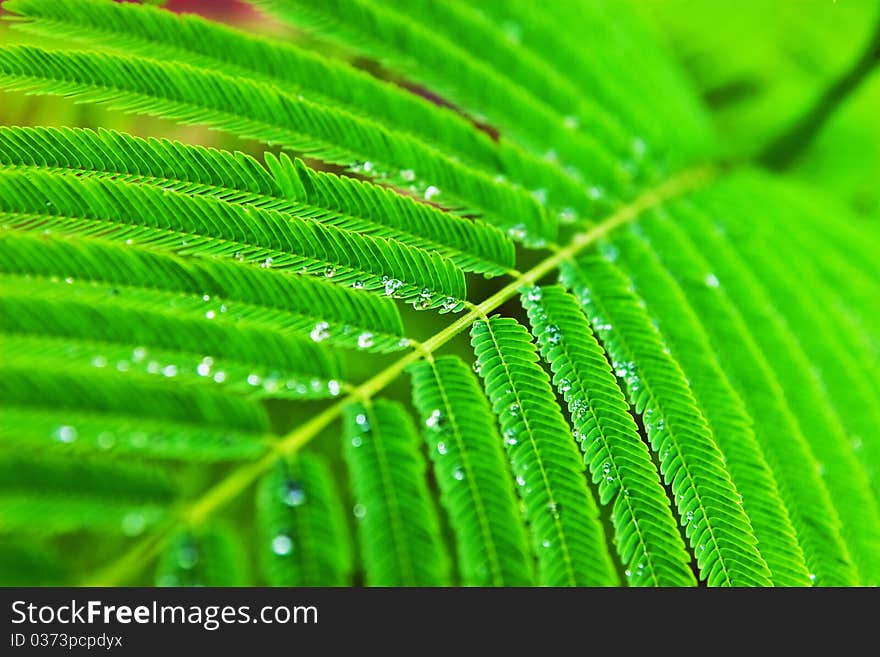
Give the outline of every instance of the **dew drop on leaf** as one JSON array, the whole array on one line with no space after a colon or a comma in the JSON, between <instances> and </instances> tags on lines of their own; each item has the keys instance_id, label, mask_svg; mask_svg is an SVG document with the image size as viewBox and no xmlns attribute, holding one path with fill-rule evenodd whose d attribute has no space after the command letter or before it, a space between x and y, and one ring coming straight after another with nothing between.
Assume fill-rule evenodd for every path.
<instances>
[{"instance_id":1,"label":"dew drop on leaf","mask_svg":"<svg viewBox=\"0 0 880 657\"><path fill-rule=\"evenodd\" d=\"M272 539L271 546L273 552L279 556L285 556L291 553L293 547L293 543L290 537L283 534L279 534Z\"/></svg>"},{"instance_id":2,"label":"dew drop on leaf","mask_svg":"<svg viewBox=\"0 0 880 657\"><path fill-rule=\"evenodd\" d=\"M62 425L57 428L54 435L57 440L64 443L70 443L77 439L77 431L75 427L71 425Z\"/></svg>"},{"instance_id":3,"label":"dew drop on leaf","mask_svg":"<svg viewBox=\"0 0 880 657\"><path fill-rule=\"evenodd\" d=\"M288 481L285 483L283 500L286 505L292 507L296 507L302 505L306 500L305 492L302 486L298 483L294 481Z\"/></svg>"}]
</instances>

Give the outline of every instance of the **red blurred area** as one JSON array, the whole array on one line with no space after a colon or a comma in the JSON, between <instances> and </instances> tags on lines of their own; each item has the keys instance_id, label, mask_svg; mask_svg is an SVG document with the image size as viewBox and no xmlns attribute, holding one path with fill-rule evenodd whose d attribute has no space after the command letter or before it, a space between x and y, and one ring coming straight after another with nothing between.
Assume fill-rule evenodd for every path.
<instances>
[{"instance_id":1,"label":"red blurred area","mask_svg":"<svg viewBox=\"0 0 880 657\"><path fill-rule=\"evenodd\" d=\"M193 13L216 19L221 19L228 22L246 22L255 19L259 16L252 6L240 0L170 0L162 6L172 11L180 13ZM116 0L120 2L133 2L137 0Z\"/></svg>"}]
</instances>

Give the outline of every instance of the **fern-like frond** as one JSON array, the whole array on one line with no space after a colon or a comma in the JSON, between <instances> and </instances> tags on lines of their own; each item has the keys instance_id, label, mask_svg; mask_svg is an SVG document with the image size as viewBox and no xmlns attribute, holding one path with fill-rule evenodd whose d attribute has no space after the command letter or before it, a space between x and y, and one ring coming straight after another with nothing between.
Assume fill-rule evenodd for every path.
<instances>
[{"instance_id":1,"label":"fern-like frond","mask_svg":"<svg viewBox=\"0 0 880 657\"><path fill-rule=\"evenodd\" d=\"M339 109L309 101L272 86L186 65L105 53L59 52L28 46L0 47L0 88L76 97L78 100L108 104L111 108L168 118L186 124L201 124L305 153L345 166L370 161L370 173L381 179L398 180L403 172L417 167L424 180L431 182L424 194L451 207L480 212L487 221L503 228L516 230L519 237L532 242L555 239L557 217L547 214L530 194L459 163L415 139Z\"/></svg>"},{"instance_id":2,"label":"fern-like frond","mask_svg":"<svg viewBox=\"0 0 880 657\"><path fill-rule=\"evenodd\" d=\"M182 319L222 323L230 327L252 327L289 336L309 336L314 341L354 348L392 352L407 346L399 313L391 299L331 285L320 285L319 281L270 269L256 269L220 259L183 259L97 240L64 239L6 231L0 234L0 273L4 289L27 289L31 298L75 302L86 307L117 303L136 309Z\"/></svg>"},{"instance_id":3,"label":"fern-like frond","mask_svg":"<svg viewBox=\"0 0 880 657\"><path fill-rule=\"evenodd\" d=\"M455 356L444 356L420 362L410 367L413 382L413 400L425 425L424 434L442 495L442 501L457 539L459 568L464 586L527 586L533 582L532 559L509 468L491 410L471 369Z\"/></svg>"},{"instance_id":4,"label":"fern-like frond","mask_svg":"<svg viewBox=\"0 0 880 657\"><path fill-rule=\"evenodd\" d=\"M329 282L352 285L421 304L425 308L441 308L446 311L458 309L466 295L464 273L444 257L388 240L360 235L329 226L296 219L278 212L238 206L206 198L189 196L107 179L81 179L41 172L4 172L0 172L0 216L5 216L7 227L28 232L47 231L172 250L180 254L228 257L258 266L321 275Z\"/></svg>"},{"instance_id":5,"label":"fern-like frond","mask_svg":"<svg viewBox=\"0 0 880 657\"><path fill-rule=\"evenodd\" d=\"M70 532L83 529L133 537L166 518L177 491L167 476L156 469L117 462L103 463L88 459L58 458L42 454L37 458L9 455L5 449L0 457L0 534L15 532L26 537Z\"/></svg>"},{"instance_id":6,"label":"fern-like frond","mask_svg":"<svg viewBox=\"0 0 880 657\"><path fill-rule=\"evenodd\" d=\"M875 427L871 413L876 402L862 382L863 373L853 364L847 347L838 344L838 338L824 327L825 311L802 289L804 277L809 275L809 268L800 269L793 279L790 267L800 262L800 256L781 262L778 252L768 254L766 245L755 242L756 230L749 236L741 233L740 226L749 225L748 219L733 223L722 219L721 225L735 241L737 253L732 254L731 262L738 264L739 281L752 284L752 298L762 306L767 319L763 334L766 353L772 353L775 362L786 378L786 393L801 420L817 458L843 525L843 534L864 585L880 584L880 510L865 471L852 450L845 423L835 412L835 402L853 413L845 420L849 425L867 427L859 421L867 414L867 426ZM773 218L774 198L768 184L751 185L737 176L706 195L714 209L720 201L734 217L756 212L756 206L740 198L743 189L760 196L762 211ZM844 399L847 395L860 400L862 407L852 408ZM809 294L821 298L822 282ZM845 335L844 326L835 329Z\"/></svg>"},{"instance_id":7,"label":"fern-like frond","mask_svg":"<svg viewBox=\"0 0 880 657\"><path fill-rule=\"evenodd\" d=\"M250 156L165 140L143 139L115 131L53 128L0 127L0 165L13 170L44 170L84 177L105 177L157 187L190 195L208 196L228 202L276 211L358 233L389 239L445 255L464 270L494 275L504 273L514 264L514 246L498 229L486 224L457 217L370 183L311 170L302 161L265 154L268 170Z\"/></svg>"},{"instance_id":8,"label":"fern-like frond","mask_svg":"<svg viewBox=\"0 0 880 657\"><path fill-rule=\"evenodd\" d=\"M754 422L755 435L772 470L795 529L809 569L817 584L837 586L853 584L858 580L847 548L842 538L840 519L818 470L813 451L786 396L781 372L771 360L775 354L763 352L755 335L767 321L765 316L754 308L754 295L750 289L737 282L735 270L724 268L726 244L698 210L679 204L674 204L640 225L667 269L675 278L699 317L722 367L729 375ZM711 263L707 258L706 253L712 253Z\"/></svg>"},{"instance_id":9,"label":"fern-like frond","mask_svg":"<svg viewBox=\"0 0 880 657\"><path fill-rule=\"evenodd\" d=\"M443 3L441 7L419 2L397 6L393 2L373 3L360 1L258 0L258 4L280 18L334 39L359 52L390 63L442 93L448 98L477 116L484 116L518 143L535 153L543 155L550 149L561 162L571 165L597 189L618 191L628 177L600 138L610 141L615 135L613 121L602 114L601 108L592 108L590 128L601 136L577 130L577 117L561 114L509 77L510 71L496 69L478 53L472 54L460 40L462 27L474 31L474 25L459 21L459 8ZM575 114L582 108L575 104L570 111ZM477 41L481 35L474 34L473 41ZM498 38L494 32L488 32L492 38Z\"/></svg>"},{"instance_id":10,"label":"fern-like frond","mask_svg":"<svg viewBox=\"0 0 880 657\"><path fill-rule=\"evenodd\" d=\"M161 381L137 382L114 368L95 368L90 372L66 368L63 357L45 362L26 351L13 351L20 343L4 338L0 388L0 441L5 448L79 453L103 453L138 454L151 457L199 461L227 460L257 457L265 450L269 431L265 410L255 403L193 387L163 385ZM163 378L176 377L175 365L165 365Z\"/></svg>"},{"instance_id":11,"label":"fern-like frond","mask_svg":"<svg viewBox=\"0 0 880 657\"><path fill-rule=\"evenodd\" d=\"M613 503L612 519L615 530L615 545L626 568L627 582L633 586L691 586L696 583L690 567L690 557L682 540L670 509L670 502L663 488L648 449L638 434L638 430L603 352L575 299L558 286L531 287L522 293L522 303L527 312L542 355L554 372L553 382L568 404L575 430L602 504Z\"/></svg>"},{"instance_id":12,"label":"fern-like frond","mask_svg":"<svg viewBox=\"0 0 880 657\"><path fill-rule=\"evenodd\" d=\"M380 80L345 63L328 59L280 40L256 36L191 15L177 15L141 5L100 0L73 0L61 3L50 0L7 0L3 7L24 19L13 23L15 27L42 35L65 33L88 44L104 46L120 52L169 61L177 61L271 84L286 91L295 90L321 103L346 109L353 114L367 117L392 130L405 132L483 172L502 176L531 190L546 189L549 203L559 208L568 206L580 213L588 211L592 204L582 185L558 165L526 152L506 140L495 141L457 113L387 81ZM430 183L417 168L387 175L421 197ZM362 163L355 166L362 172L370 175L372 167Z\"/></svg>"},{"instance_id":13,"label":"fern-like frond","mask_svg":"<svg viewBox=\"0 0 880 657\"><path fill-rule=\"evenodd\" d=\"M630 289L626 277L601 255L589 255L562 266L565 284L575 292L611 357L615 372L625 380L630 400L639 414L643 415L648 437L659 458L661 471L674 496L685 531L696 557L702 579L712 586L768 586L771 582L769 570L757 547L757 540L714 438L691 392L689 384L677 363L668 353L662 338Z\"/></svg>"},{"instance_id":14,"label":"fern-like frond","mask_svg":"<svg viewBox=\"0 0 880 657\"><path fill-rule=\"evenodd\" d=\"M656 321L666 344L687 378L696 401L726 462L733 482L742 497L743 506L752 524L761 554L765 558L776 586L810 586L809 572L788 513L780 496L777 485L754 434L753 423L741 399L718 362L703 328L674 279L662 266L650 247L650 241L643 238L642 225L652 219L648 217L624 235L617 234L613 244L618 250L618 264L629 274L638 295L647 303L647 310Z\"/></svg>"},{"instance_id":15,"label":"fern-like frond","mask_svg":"<svg viewBox=\"0 0 880 657\"><path fill-rule=\"evenodd\" d=\"M548 377L538 362L537 350L525 328L510 318L495 317L477 322L472 326L471 339L479 369L494 411L499 419L505 443L532 531L539 562L541 584L553 586L608 586L617 583L617 578L605 546L604 531L599 521L597 508L587 484L583 465L570 430L556 402Z\"/></svg>"},{"instance_id":16,"label":"fern-like frond","mask_svg":"<svg viewBox=\"0 0 880 657\"><path fill-rule=\"evenodd\" d=\"M327 465L318 456L304 454L280 464L260 482L257 492L258 554L264 578L271 586L346 586L351 584L353 565L352 545L341 499Z\"/></svg>"},{"instance_id":17,"label":"fern-like frond","mask_svg":"<svg viewBox=\"0 0 880 657\"><path fill-rule=\"evenodd\" d=\"M191 587L198 586L221 587L243 586L248 583L249 575L246 569L247 560L240 537L236 535L232 528L224 524L217 524L197 530L185 530L176 535L170 540L157 565L155 579L156 585L162 587Z\"/></svg>"},{"instance_id":18,"label":"fern-like frond","mask_svg":"<svg viewBox=\"0 0 880 657\"><path fill-rule=\"evenodd\" d=\"M5 333L3 349L23 361L31 357L41 368L77 371L86 376L92 369L106 367L135 375L154 377L173 375L176 381L188 384L198 384L252 397L271 397L295 399L318 399L337 396L342 388L338 353L306 339L285 337L269 331L243 327L233 327L201 318L189 320L136 310L114 302L95 305L67 300L63 286L37 286L36 291L20 279L12 286L0 276L0 332ZM54 298L43 293L57 292Z\"/></svg>"},{"instance_id":19,"label":"fern-like frond","mask_svg":"<svg viewBox=\"0 0 880 657\"><path fill-rule=\"evenodd\" d=\"M346 409L344 454L349 468L358 529L359 543L368 586L442 586L450 583L450 564L440 533L439 520L425 481L426 463L419 449L419 440L412 422L402 406L395 402L381 400L368 404L352 404Z\"/></svg>"}]
</instances>

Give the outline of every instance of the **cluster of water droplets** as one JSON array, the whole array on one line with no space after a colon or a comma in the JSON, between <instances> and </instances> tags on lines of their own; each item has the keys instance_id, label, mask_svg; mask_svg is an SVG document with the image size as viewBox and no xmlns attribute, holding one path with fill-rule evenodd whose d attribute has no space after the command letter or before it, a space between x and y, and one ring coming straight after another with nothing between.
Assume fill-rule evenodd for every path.
<instances>
[{"instance_id":1,"label":"cluster of water droplets","mask_svg":"<svg viewBox=\"0 0 880 657\"><path fill-rule=\"evenodd\" d=\"M643 575L645 566L643 562L636 565L635 571L627 568L624 573L627 578L633 578L638 579Z\"/></svg>"}]
</instances>

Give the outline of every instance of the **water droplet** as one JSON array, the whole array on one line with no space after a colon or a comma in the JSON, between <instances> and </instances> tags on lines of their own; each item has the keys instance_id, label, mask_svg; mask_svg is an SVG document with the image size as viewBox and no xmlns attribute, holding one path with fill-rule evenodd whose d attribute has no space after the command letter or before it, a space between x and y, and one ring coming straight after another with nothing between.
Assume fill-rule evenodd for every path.
<instances>
[{"instance_id":1,"label":"water droplet","mask_svg":"<svg viewBox=\"0 0 880 657\"><path fill-rule=\"evenodd\" d=\"M425 190L424 195L424 200L429 201L440 194L440 189L433 185L429 185Z\"/></svg>"},{"instance_id":2,"label":"water droplet","mask_svg":"<svg viewBox=\"0 0 880 657\"><path fill-rule=\"evenodd\" d=\"M74 281L75 280L71 277L67 277L64 279L66 284L72 284Z\"/></svg>"},{"instance_id":3,"label":"water droplet","mask_svg":"<svg viewBox=\"0 0 880 657\"><path fill-rule=\"evenodd\" d=\"M441 305L441 310L444 312L449 312L454 310L458 305L458 300L451 296L447 296L443 301Z\"/></svg>"},{"instance_id":4,"label":"water droplet","mask_svg":"<svg viewBox=\"0 0 880 657\"><path fill-rule=\"evenodd\" d=\"M210 310L205 313L205 318L210 320L215 318L216 314L214 310Z\"/></svg>"},{"instance_id":5,"label":"water droplet","mask_svg":"<svg viewBox=\"0 0 880 657\"><path fill-rule=\"evenodd\" d=\"M324 276L327 278L331 278L335 275L336 271L335 267L329 266L325 268L324 272Z\"/></svg>"},{"instance_id":6,"label":"water droplet","mask_svg":"<svg viewBox=\"0 0 880 657\"><path fill-rule=\"evenodd\" d=\"M273 261L272 257L268 257L261 263L260 267L266 269L271 268Z\"/></svg>"},{"instance_id":7,"label":"water droplet","mask_svg":"<svg viewBox=\"0 0 880 657\"><path fill-rule=\"evenodd\" d=\"M146 369L148 373L154 374L158 374L161 368L159 363L154 360L148 363Z\"/></svg>"},{"instance_id":8,"label":"water droplet","mask_svg":"<svg viewBox=\"0 0 880 657\"><path fill-rule=\"evenodd\" d=\"M434 409L425 421L425 425L429 428L434 429L439 429L442 421L442 415L440 409Z\"/></svg>"},{"instance_id":9,"label":"water droplet","mask_svg":"<svg viewBox=\"0 0 880 657\"><path fill-rule=\"evenodd\" d=\"M625 576L627 577L631 577L632 575L632 573L630 569L626 569L625 572Z\"/></svg>"},{"instance_id":10,"label":"water droplet","mask_svg":"<svg viewBox=\"0 0 880 657\"><path fill-rule=\"evenodd\" d=\"M132 360L136 363L141 362L146 356L146 349L143 347L138 347L133 350Z\"/></svg>"},{"instance_id":11,"label":"water droplet","mask_svg":"<svg viewBox=\"0 0 880 657\"><path fill-rule=\"evenodd\" d=\"M206 302L210 301L210 295L206 294L205 293L202 297L202 300Z\"/></svg>"},{"instance_id":12,"label":"water droplet","mask_svg":"<svg viewBox=\"0 0 880 657\"><path fill-rule=\"evenodd\" d=\"M92 360L92 365L97 368L102 368L106 367L107 363L107 358L101 355L97 355Z\"/></svg>"},{"instance_id":13,"label":"water droplet","mask_svg":"<svg viewBox=\"0 0 880 657\"><path fill-rule=\"evenodd\" d=\"M517 444L518 441L516 437L518 435L514 429L507 429L504 433L504 443L509 446L513 446Z\"/></svg>"},{"instance_id":14,"label":"water droplet","mask_svg":"<svg viewBox=\"0 0 880 657\"><path fill-rule=\"evenodd\" d=\"M641 137L637 137L632 140L631 148L635 156L641 157L645 154L646 150L646 143Z\"/></svg>"},{"instance_id":15,"label":"water droplet","mask_svg":"<svg viewBox=\"0 0 880 657\"><path fill-rule=\"evenodd\" d=\"M369 161L365 161L362 166L362 170L366 173L370 173L373 169L374 168L373 163Z\"/></svg>"},{"instance_id":16,"label":"water droplet","mask_svg":"<svg viewBox=\"0 0 880 657\"><path fill-rule=\"evenodd\" d=\"M213 359L209 357L205 357L198 365L196 369L199 376L210 376L211 370L213 363Z\"/></svg>"},{"instance_id":17,"label":"water droplet","mask_svg":"<svg viewBox=\"0 0 880 657\"><path fill-rule=\"evenodd\" d=\"M717 277L716 277L714 273L710 273L706 275L705 280L706 285L713 288L719 288L719 281Z\"/></svg>"},{"instance_id":18,"label":"water droplet","mask_svg":"<svg viewBox=\"0 0 880 657\"><path fill-rule=\"evenodd\" d=\"M566 224L570 224L574 223L577 219L577 214L573 208L569 207L564 207L558 214L558 218L560 222Z\"/></svg>"},{"instance_id":19,"label":"water droplet","mask_svg":"<svg viewBox=\"0 0 880 657\"><path fill-rule=\"evenodd\" d=\"M363 289L365 286L364 282L360 280L356 280L352 285L353 288L358 289Z\"/></svg>"},{"instance_id":20,"label":"water droplet","mask_svg":"<svg viewBox=\"0 0 880 657\"><path fill-rule=\"evenodd\" d=\"M354 516L358 519L362 519L366 516L367 511L366 507L362 504L355 504L353 508L353 512Z\"/></svg>"},{"instance_id":21,"label":"water droplet","mask_svg":"<svg viewBox=\"0 0 880 657\"><path fill-rule=\"evenodd\" d=\"M535 302L540 301L542 297L542 292L540 286L532 286L528 291L526 296L527 296L528 301Z\"/></svg>"},{"instance_id":22,"label":"water droplet","mask_svg":"<svg viewBox=\"0 0 880 657\"><path fill-rule=\"evenodd\" d=\"M544 539L542 542L542 547L547 548L549 548L551 545L552 544L550 540L548 539Z\"/></svg>"},{"instance_id":23,"label":"water droplet","mask_svg":"<svg viewBox=\"0 0 880 657\"><path fill-rule=\"evenodd\" d=\"M116 365L116 369L121 372L125 372L129 370L131 365L127 362L129 361L122 360L118 361Z\"/></svg>"},{"instance_id":24,"label":"water droplet","mask_svg":"<svg viewBox=\"0 0 880 657\"><path fill-rule=\"evenodd\" d=\"M273 553L280 556L284 556L290 554L293 548L293 543L290 537L286 535L280 534L272 538L271 546Z\"/></svg>"},{"instance_id":25,"label":"water droplet","mask_svg":"<svg viewBox=\"0 0 880 657\"><path fill-rule=\"evenodd\" d=\"M219 383L223 383L226 379L227 376L225 372L221 370L215 373L213 378L214 382Z\"/></svg>"},{"instance_id":26,"label":"water droplet","mask_svg":"<svg viewBox=\"0 0 880 657\"><path fill-rule=\"evenodd\" d=\"M532 195L538 203L542 205L546 205L547 201L547 190L543 188L540 188L532 191Z\"/></svg>"},{"instance_id":27,"label":"water droplet","mask_svg":"<svg viewBox=\"0 0 880 657\"><path fill-rule=\"evenodd\" d=\"M813 573L809 573L808 576L812 583L816 581L816 575Z\"/></svg>"},{"instance_id":28,"label":"water droplet","mask_svg":"<svg viewBox=\"0 0 880 657\"><path fill-rule=\"evenodd\" d=\"M327 390L331 396L338 396L341 391L341 385L339 381L335 380L329 380L327 383Z\"/></svg>"},{"instance_id":29,"label":"water droplet","mask_svg":"<svg viewBox=\"0 0 880 657\"><path fill-rule=\"evenodd\" d=\"M61 442L66 443L70 443L77 439L77 430L72 425L63 425L58 427L55 433L55 438Z\"/></svg>"},{"instance_id":30,"label":"water droplet","mask_svg":"<svg viewBox=\"0 0 880 657\"><path fill-rule=\"evenodd\" d=\"M146 520L143 514L139 512L130 512L125 515L122 520L121 527L123 534L130 537L135 536L143 532L146 526Z\"/></svg>"},{"instance_id":31,"label":"water droplet","mask_svg":"<svg viewBox=\"0 0 880 657\"><path fill-rule=\"evenodd\" d=\"M198 550L193 544L186 544L179 549L177 557L177 565L184 570L189 570L193 568L198 561Z\"/></svg>"},{"instance_id":32,"label":"water droplet","mask_svg":"<svg viewBox=\"0 0 880 657\"><path fill-rule=\"evenodd\" d=\"M401 179L407 182L412 182L415 178L415 172L411 169L404 169L400 171L400 175Z\"/></svg>"},{"instance_id":33,"label":"water droplet","mask_svg":"<svg viewBox=\"0 0 880 657\"><path fill-rule=\"evenodd\" d=\"M414 309L419 310L424 310L428 308L431 304L432 300L432 296L431 292L428 288L424 288L419 295L417 299L413 301L413 305Z\"/></svg>"},{"instance_id":34,"label":"water droplet","mask_svg":"<svg viewBox=\"0 0 880 657\"><path fill-rule=\"evenodd\" d=\"M250 373L247 378L247 383L252 386L258 386L261 382L261 377L254 373Z\"/></svg>"},{"instance_id":35,"label":"water droplet","mask_svg":"<svg viewBox=\"0 0 880 657\"><path fill-rule=\"evenodd\" d=\"M162 369L162 374L166 377L170 378L176 376L178 370L175 365L171 364L172 365L168 365Z\"/></svg>"},{"instance_id":36,"label":"water droplet","mask_svg":"<svg viewBox=\"0 0 880 657\"><path fill-rule=\"evenodd\" d=\"M516 224L508 229L507 234L514 240L523 241L527 236L526 228L524 224Z\"/></svg>"},{"instance_id":37,"label":"water droplet","mask_svg":"<svg viewBox=\"0 0 880 657\"><path fill-rule=\"evenodd\" d=\"M293 481L288 481L285 486L283 500L287 506L294 507L302 505L306 500L305 492L301 485Z\"/></svg>"},{"instance_id":38,"label":"water droplet","mask_svg":"<svg viewBox=\"0 0 880 657\"><path fill-rule=\"evenodd\" d=\"M356 436L351 439L351 445L356 448L362 446L363 442L362 443L362 439L360 436Z\"/></svg>"},{"instance_id":39,"label":"water droplet","mask_svg":"<svg viewBox=\"0 0 880 657\"><path fill-rule=\"evenodd\" d=\"M521 475L516 476L516 481L519 486L525 486L526 482L525 478Z\"/></svg>"},{"instance_id":40,"label":"water droplet","mask_svg":"<svg viewBox=\"0 0 880 657\"><path fill-rule=\"evenodd\" d=\"M446 445L443 441L437 443L437 450L440 455L446 455L448 450Z\"/></svg>"},{"instance_id":41,"label":"water droplet","mask_svg":"<svg viewBox=\"0 0 880 657\"><path fill-rule=\"evenodd\" d=\"M570 391L572 386L570 380L566 378L561 378L558 384L560 392L565 393Z\"/></svg>"},{"instance_id":42,"label":"water droplet","mask_svg":"<svg viewBox=\"0 0 880 657\"><path fill-rule=\"evenodd\" d=\"M114 446L115 442L115 436L109 432L106 431L99 433L96 439L96 443L99 448L105 450L109 450Z\"/></svg>"},{"instance_id":43,"label":"water droplet","mask_svg":"<svg viewBox=\"0 0 880 657\"><path fill-rule=\"evenodd\" d=\"M482 366L479 360L478 359L474 361L472 365L472 369L475 373L479 375L480 374L482 370Z\"/></svg>"},{"instance_id":44,"label":"water droplet","mask_svg":"<svg viewBox=\"0 0 880 657\"><path fill-rule=\"evenodd\" d=\"M325 321L321 321L316 324L310 334L311 339L315 342L320 342L328 338L330 334L329 331L329 323Z\"/></svg>"},{"instance_id":45,"label":"water droplet","mask_svg":"<svg viewBox=\"0 0 880 657\"><path fill-rule=\"evenodd\" d=\"M520 405L517 403L512 403L509 407L509 411L510 415L514 417L518 416L520 408Z\"/></svg>"},{"instance_id":46,"label":"water droplet","mask_svg":"<svg viewBox=\"0 0 880 657\"><path fill-rule=\"evenodd\" d=\"M386 296L394 296L403 285L403 282L397 279L393 278L383 277L384 287L384 292Z\"/></svg>"},{"instance_id":47,"label":"water droplet","mask_svg":"<svg viewBox=\"0 0 880 657\"><path fill-rule=\"evenodd\" d=\"M453 473L453 476L456 480L461 481L465 478L465 474L463 469L461 468L456 468Z\"/></svg>"},{"instance_id":48,"label":"water droplet","mask_svg":"<svg viewBox=\"0 0 880 657\"><path fill-rule=\"evenodd\" d=\"M686 524L687 524L693 521L694 517L694 512L692 511L687 511L685 515Z\"/></svg>"},{"instance_id":49,"label":"water droplet","mask_svg":"<svg viewBox=\"0 0 880 657\"><path fill-rule=\"evenodd\" d=\"M355 422L364 432L369 431L370 427L368 420L366 415L361 413L362 414L357 414L355 418Z\"/></svg>"},{"instance_id":50,"label":"water droplet","mask_svg":"<svg viewBox=\"0 0 880 657\"><path fill-rule=\"evenodd\" d=\"M572 130L576 130L579 125L579 121L577 117L572 115L564 117L563 123L566 129Z\"/></svg>"},{"instance_id":51,"label":"water droplet","mask_svg":"<svg viewBox=\"0 0 880 657\"><path fill-rule=\"evenodd\" d=\"M404 337L405 338L401 338L398 342L398 346L401 347L407 347L411 344L409 339Z\"/></svg>"},{"instance_id":52,"label":"water droplet","mask_svg":"<svg viewBox=\"0 0 880 657\"><path fill-rule=\"evenodd\" d=\"M358 348L362 349L366 349L374 345L374 338L372 333L368 332L364 332L359 335L357 340Z\"/></svg>"}]
</instances>

